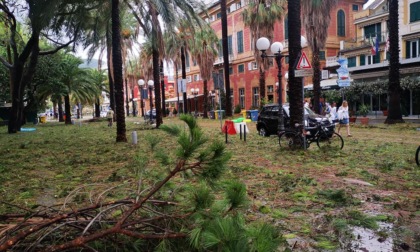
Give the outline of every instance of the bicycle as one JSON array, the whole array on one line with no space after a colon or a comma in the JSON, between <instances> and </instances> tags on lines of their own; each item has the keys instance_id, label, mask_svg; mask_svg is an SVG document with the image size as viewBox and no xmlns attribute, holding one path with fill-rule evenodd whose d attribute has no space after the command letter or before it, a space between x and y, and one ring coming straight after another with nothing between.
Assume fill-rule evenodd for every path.
<instances>
[{"instance_id":1,"label":"bicycle","mask_svg":"<svg viewBox=\"0 0 420 252\"><path fill-rule=\"evenodd\" d=\"M420 166L420 145L417 149L415 157L417 165Z\"/></svg>"},{"instance_id":2,"label":"bicycle","mask_svg":"<svg viewBox=\"0 0 420 252\"><path fill-rule=\"evenodd\" d=\"M279 143L280 147L292 149L301 148L305 147L304 142L306 142L306 148L308 148L312 142L316 142L319 148L332 148L343 149L344 145L344 141L342 137L337 133L332 130L330 130L319 122L318 121L314 127L305 127L301 124L295 124L295 129L288 129L285 131L279 133Z\"/></svg>"}]
</instances>

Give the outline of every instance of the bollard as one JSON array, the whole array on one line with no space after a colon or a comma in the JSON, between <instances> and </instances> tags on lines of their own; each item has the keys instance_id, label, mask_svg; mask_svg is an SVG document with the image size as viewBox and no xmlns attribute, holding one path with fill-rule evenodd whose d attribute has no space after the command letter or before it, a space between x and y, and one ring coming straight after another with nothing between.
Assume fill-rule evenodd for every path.
<instances>
[{"instance_id":1,"label":"bollard","mask_svg":"<svg viewBox=\"0 0 420 252\"><path fill-rule=\"evenodd\" d=\"M244 142L246 142L246 127L244 124Z\"/></svg>"},{"instance_id":2,"label":"bollard","mask_svg":"<svg viewBox=\"0 0 420 252\"><path fill-rule=\"evenodd\" d=\"M240 131L240 140L242 140L242 125L241 124L239 125Z\"/></svg>"},{"instance_id":3,"label":"bollard","mask_svg":"<svg viewBox=\"0 0 420 252\"><path fill-rule=\"evenodd\" d=\"M225 142L227 145L228 141L228 126L225 126Z\"/></svg>"},{"instance_id":4,"label":"bollard","mask_svg":"<svg viewBox=\"0 0 420 252\"><path fill-rule=\"evenodd\" d=\"M138 132L134 131L132 133L132 143L135 145L137 145L137 133Z\"/></svg>"}]
</instances>

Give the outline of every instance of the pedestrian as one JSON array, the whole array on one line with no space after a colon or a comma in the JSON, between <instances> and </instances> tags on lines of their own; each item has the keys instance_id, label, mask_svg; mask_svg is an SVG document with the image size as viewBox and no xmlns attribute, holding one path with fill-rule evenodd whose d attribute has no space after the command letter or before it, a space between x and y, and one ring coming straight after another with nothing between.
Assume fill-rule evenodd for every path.
<instances>
[{"instance_id":1,"label":"pedestrian","mask_svg":"<svg viewBox=\"0 0 420 252\"><path fill-rule=\"evenodd\" d=\"M348 107L348 103L345 99L342 104L339 108L337 112L338 117L339 121L339 126L337 132L338 134L342 125L345 125L347 129L347 136L349 137L353 136L350 134L349 115Z\"/></svg>"},{"instance_id":2,"label":"pedestrian","mask_svg":"<svg viewBox=\"0 0 420 252\"><path fill-rule=\"evenodd\" d=\"M338 118L337 117L337 111L336 102L333 102L330 109L330 118L331 122L336 123Z\"/></svg>"},{"instance_id":3,"label":"pedestrian","mask_svg":"<svg viewBox=\"0 0 420 252\"><path fill-rule=\"evenodd\" d=\"M330 111L331 113L331 107L330 103L326 102L325 103L325 109L324 113L326 117L328 117L329 120L331 116Z\"/></svg>"},{"instance_id":4,"label":"pedestrian","mask_svg":"<svg viewBox=\"0 0 420 252\"><path fill-rule=\"evenodd\" d=\"M106 116L107 116L108 123L108 127L112 127L113 122L114 112L112 109L109 109Z\"/></svg>"}]
</instances>

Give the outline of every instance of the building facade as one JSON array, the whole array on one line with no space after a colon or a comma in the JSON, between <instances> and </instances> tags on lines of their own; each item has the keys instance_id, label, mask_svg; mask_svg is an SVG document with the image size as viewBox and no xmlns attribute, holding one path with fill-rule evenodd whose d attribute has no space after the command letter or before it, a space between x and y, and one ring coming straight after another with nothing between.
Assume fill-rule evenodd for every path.
<instances>
[{"instance_id":1,"label":"building facade","mask_svg":"<svg viewBox=\"0 0 420 252\"><path fill-rule=\"evenodd\" d=\"M247 1L241 0L227 1L228 34L229 54L229 73L233 107L238 105L243 109L257 108L260 106L259 77L259 72L257 64L254 57L254 51L255 43L258 38L252 38L249 28L245 26L242 16L242 12L247 6ZM325 48L320 52L321 66L326 71L323 71L323 80L320 85L328 85L335 81L336 75L326 69L339 65L336 61L340 51L340 42L357 36L354 26L354 21L358 13L362 11L365 0L346 0L338 2L337 6L331 11L331 24L328 30L328 37ZM282 42L285 47L283 54L282 70L283 76L283 100L287 100L287 72L289 67L288 62L288 43L287 12L280 22L275 23L272 42L277 41ZM191 88L198 88L202 94L203 86L198 66L191 55L187 55L187 91L189 95ZM265 96L268 101L277 101L278 97L276 83L278 83L277 76L278 70L276 64L272 61L269 69L266 73L266 92ZM220 1L213 1L208 7L208 14L205 18L214 30L220 40L222 37L221 16L220 11ZM220 46L218 57L214 64L214 72L213 76L223 82L223 63L222 51ZM208 84L208 88L211 92L212 105L214 110L217 103L217 97L213 78ZM311 76L304 78L305 85L310 86L312 82ZM303 49L311 59L311 52L307 47ZM305 37L305 32L303 28L301 34Z\"/></svg>"}]
</instances>

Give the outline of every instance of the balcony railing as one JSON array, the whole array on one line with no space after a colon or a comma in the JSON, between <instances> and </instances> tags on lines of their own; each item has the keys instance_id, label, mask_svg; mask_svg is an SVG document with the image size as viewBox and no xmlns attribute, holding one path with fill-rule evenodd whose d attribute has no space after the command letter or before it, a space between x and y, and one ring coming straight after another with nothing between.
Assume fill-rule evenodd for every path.
<instances>
[{"instance_id":1,"label":"balcony railing","mask_svg":"<svg viewBox=\"0 0 420 252\"><path fill-rule=\"evenodd\" d=\"M368 35L354 38L343 41L342 42L340 46L340 50L344 51L349 50L361 48L374 45L376 42L377 37L378 37L379 43L384 42L386 42L387 38L387 33L383 32L384 33L372 33Z\"/></svg>"},{"instance_id":2,"label":"balcony railing","mask_svg":"<svg viewBox=\"0 0 420 252\"><path fill-rule=\"evenodd\" d=\"M214 65L222 64L224 61L223 56L219 57L217 57L214 63ZM229 63L233 63L232 62L234 58L234 55L233 54L229 54Z\"/></svg>"},{"instance_id":3,"label":"balcony railing","mask_svg":"<svg viewBox=\"0 0 420 252\"><path fill-rule=\"evenodd\" d=\"M330 67L339 66L339 65L338 61L337 63L338 57L334 56L335 57L327 57L326 60L326 67Z\"/></svg>"}]
</instances>

